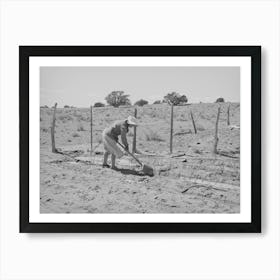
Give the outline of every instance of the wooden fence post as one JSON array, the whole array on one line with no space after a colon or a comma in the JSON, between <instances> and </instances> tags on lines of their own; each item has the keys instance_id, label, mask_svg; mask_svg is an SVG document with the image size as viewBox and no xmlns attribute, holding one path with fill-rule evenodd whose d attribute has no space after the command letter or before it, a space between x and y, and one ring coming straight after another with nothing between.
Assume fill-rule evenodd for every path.
<instances>
[{"instance_id":1,"label":"wooden fence post","mask_svg":"<svg viewBox=\"0 0 280 280\"><path fill-rule=\"evenodd\" d=\"M52 148L52 152L55 153L57 152L55 145L55 129L56 113L57 103L55 103L53 112L53 116L51 130L51 138Z\"/></svg>"},{"instance_id":2,"label":"wooden fence post","mask_svg":"<svg viewBox=\"0 0 280 280\"><path fill-rule=\"evenodd\" d=\"M173 148L173 117L174 107L173 109L174 105L172 103L171 106L171 118L170 123L171 121L170 128L170 154L172 154Z\"/></svg>"},{"instance_id":3,"label":"wooden fence post","mask_svg":"<svg viewBox=\"0 0 280 280\"><path fill-rule=\"evenodd\" d=\"M135 125L134 127L133 142L132 153L136 153L136 132L137 128ZM134 115L135 118L137 118L137 108L135 108Z\"/></svg>"},{"instance_id":4,"label":"wooden fence post","mask_svg":"<svg viewBox=\"0 0 280 280\"><path fill-rule=\"evenodd\" d=\"M92 137L93 133L93 121L92 110L92 106L90 106L90 132L91 130L90 136L90 140L91 146L90 155L92 158L93 146L93 142L91 141L93 141Z\"/></svg>"},{"instance_id":5,"label":"wooden fence post","mask_svg":"<svg viewBox=\"0 0 280 280\"><path fill-rule=\"evenodd\" d=\"M230 126L230 106L229 104L227 111L227 125Z\"/></svg>"},{"instance_id":6,"label":"wooden fence post","mask_svg":"<svg viewBox=\"0 0 280 280\"><path fill-rule=\"evenodd\" d=\"M190 111L190 115L191 115L192 122L194 129L195 134L197 134L197 130L193 116L192 111Z\"/></svg>"},{"instance_id":7,"label":"wooden fence post","mask_svg":"<svg viewBox=\"0 0 280 280\"><path fill-rule=\"evenodd\" d=\"M220 113L221 108L219 107L218 106L218 111L217 116L215 128L214 143L213 153L216 154L217 154L217 147L219 138L218 137L218 125L219 121Z\"/></svg>"}]
</instances>

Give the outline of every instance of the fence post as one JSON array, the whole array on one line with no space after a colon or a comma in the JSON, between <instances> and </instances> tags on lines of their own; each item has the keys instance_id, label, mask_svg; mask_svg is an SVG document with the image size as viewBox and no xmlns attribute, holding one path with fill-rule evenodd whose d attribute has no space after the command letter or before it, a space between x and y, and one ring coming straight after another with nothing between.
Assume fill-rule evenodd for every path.
<instances>
[{"instance_id":1,"label":"fence post","mask_svg":"<svg viewBox=\"0 0 280 280\"><path fill-rule=\"evenodd\" d=\"M170 154L172 154L173 148L173 114L174 110L173 106L175 105L171 104L171 118L170 123L171 121L170 128Z\"/></svg>"},{"instance_id":2,"label":"fence post","mask_svg":"<svg viewBox=\"0 0 280 280\"><path fill-rule=\"evenodd\" d=\"M57 152L55 145L55 129L56 113L57 103L55 103L53 112L53 116L51 130L51 138L52 148L52 152L55 153Z\"/></svg>"},{"instance_id":3,"label":"fence post","mask_svg":"<svg viewBox=\"0 0 280 280\"><path fill-rule=\"evenodd\" d=\"M227 125L230 126L230 103L227 110Z\"/></svg>"},{"instance_id":4,"label":"fence post","mask_svg":"<svg viewBox=\"0 0 280 280\"><path fill-rule=\"evenodd\" d=\"M219 138L218 137L218 126L220 114L220 111L221 109L219 105L218 110L216 122L215 128L214 143L213 153L216 154L217 154L217 147Z\"/></svg>"},{"instance_id":5,"label":"fence post","mask_svg":"<svg viewBox=\"0 0 280 280\"><path fill-rule=\"evenodd\" d=\"M91 130L90 136L90 140L91 146L90 155L92 158L93 146L93 141L92 143L93 139L92 140L93 136L92 138L93 130L93 121L92 110L92 106L90 106L90 132Z\"/></svg>"},{"instance_id":6,"label":"fence post","mask_svg":"<svg viewBox=\"0 0 280 280\"><path fill-rule=\"evenodd\" d=\"M136 132L137 128L135 125L134 127L133 142L132 153L136 153ZM137 118L137 108L135 108L134 115L135 118Z\"/></svg>"},{"instance_id":7,"label":"fence post","mask_svg":"<svg viewBox=\"0 0 280 280\"><path fill-rule=\"evenodd\" d=\"M194 129L195 134L197 134L197 131L195 123L193 116L192 111L190 111L190 115L191 115L192 122Z\"/></svg>"}]
</instances>

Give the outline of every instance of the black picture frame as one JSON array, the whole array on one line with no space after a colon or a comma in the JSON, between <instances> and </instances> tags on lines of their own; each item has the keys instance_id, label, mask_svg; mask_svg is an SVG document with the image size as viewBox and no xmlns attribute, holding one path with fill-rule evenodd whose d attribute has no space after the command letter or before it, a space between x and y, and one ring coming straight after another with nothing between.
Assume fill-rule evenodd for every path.
<instances>
[{"instance_id":1,"label":"black picture frame","mask_svg":"<svg viewBox=\"0 0 280 280\"><path fill-rule=\"evenodd\" d=\"M257 233L261 232L261 46L19 46L19 92L20 138L20 233L27 233L118 233L232 233ZM29 148L29 125L29 58L33 56L247 56L251 57L251 183L251 223L33 223L29 221Z\"/></svg>"}]
</instances>

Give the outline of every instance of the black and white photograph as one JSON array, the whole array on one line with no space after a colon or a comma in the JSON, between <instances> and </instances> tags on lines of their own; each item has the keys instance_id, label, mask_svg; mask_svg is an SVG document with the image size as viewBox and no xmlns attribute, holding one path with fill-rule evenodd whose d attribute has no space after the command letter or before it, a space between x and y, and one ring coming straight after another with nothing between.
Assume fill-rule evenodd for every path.
<instances>
[{"instance_id":1,"label":"black and white photograph","mask_svg":"<svg viewBox=\"0 0 280 280\"><path fill-rule=\"evenodd\" d=\"M258 164L260 155L259 96L260 92L259 81L260 46L246 47L148 47L97 47L21 46L20 50L21 82L20 92L22 113L21 126L21 152L23 161L30 160L29 171L33 175L26 179L24 170L27 166L22 164L21 205L22 228L26 222L36 226L40 224L40 230L57 231L72 224L76 231L129 231L133 232L164 231L259 231L259 182L256 172L259 165L252 166L251 159ZM28 157L26 147L28 140L30 152ZM29 111L24 106L28 101ZM23 97L29 94L29 101ZM29 139L25 136L29 130Z\"/></svg>"},{"instance_id":2,"label":"black and white photograph","mask_svg":"<svg viewBox=\"0 0 280 280\"><path fill-rule=\"evenodd\" d=\"M240 213L240 67L75 67L40 67L40 213Z\"/></svg>"}]
</instances>

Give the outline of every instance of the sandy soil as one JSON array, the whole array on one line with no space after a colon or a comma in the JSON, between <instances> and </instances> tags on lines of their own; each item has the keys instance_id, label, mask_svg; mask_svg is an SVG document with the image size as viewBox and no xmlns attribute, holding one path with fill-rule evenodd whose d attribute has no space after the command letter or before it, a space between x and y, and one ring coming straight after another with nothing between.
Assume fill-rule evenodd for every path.
<instances>
[{"instance_id":1,"label":"sandy soil","mask_svg":"<svg viewBox=\"0 0 280 280\"><path fill-rule=\"evenodd\" d=\"M169 153L170 107L164 104L138 107L138 115L141 126L137 129L137 148L141 154L137 155L143 162L154 168L156 176L150 177L144 175L135 161L127 156L117 161L118 170L105 169L101 167L103 156L103 149L101 141L101 134L103 129L114 120L121 119L134 114L134 108L94 108L93 137L95 152L90 158L90 110L86 108L57 109L56 138L56 146L62 154L55 154L51 152L50 127L52 116L52 109L41 108L40 122L41 126L40 141L41 146L40 169L40 209L42 213L236 213L240 211L240 132L238 128L228 127L226 120L227 103L222 104L222 110L219 125L219 138L218 149L221 154L217 155L213 154L214 131L218 104L200 104L174 107L174 127L173 154ZM235 103L230 105L230 118L232 126L239 126L240 114L240 105ZM199 132L194 135L190 114L191 109ZM132 147L133 131L128 133L128 139Z\"/></svg>"}]
</instances>

